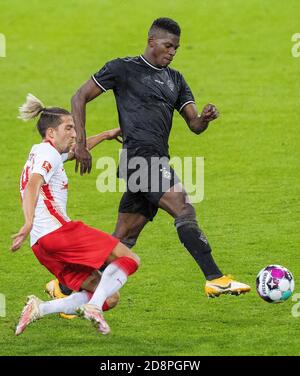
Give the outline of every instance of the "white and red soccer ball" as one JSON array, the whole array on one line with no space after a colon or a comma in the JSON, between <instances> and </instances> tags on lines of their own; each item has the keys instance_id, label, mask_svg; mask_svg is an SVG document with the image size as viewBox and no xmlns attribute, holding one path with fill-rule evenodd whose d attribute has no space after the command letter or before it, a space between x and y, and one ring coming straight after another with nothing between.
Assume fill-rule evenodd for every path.
<instances>
[{"instance_id":1,"label":"white and red soccer ball","mask_svg":"<svg viewBox=\"0 0 300 376\"><path fill-rule=\"evenodd\" d=\"M283 302L289 298L292 294L294 290L295 285L293 276L291 272L286 268L282 266L278 265L269 265L261 270L258 274L256 280L256 289L260 297L264 300L270 303L279 303Z\"/></svg>"}]
</instances>

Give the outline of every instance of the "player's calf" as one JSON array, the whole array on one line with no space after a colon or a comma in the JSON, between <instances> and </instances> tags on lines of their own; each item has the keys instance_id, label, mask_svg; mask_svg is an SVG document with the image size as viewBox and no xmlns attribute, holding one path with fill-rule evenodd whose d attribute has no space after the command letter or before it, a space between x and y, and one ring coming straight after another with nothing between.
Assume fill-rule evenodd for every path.
<instances>
[{"instance_id":1,"label":"player's calf","mask_svg":"<svg viewBox=\"0 0 300 376\"><path fill-rule=\"evenodd\" d=\"M111 254L108 260L109 264L105 269L101 277L101 279L97 287L93 292L93 295L88 304L97 307L101 310L106 299L112 296L117 293L120 288L125 284L129 276L135 272L138 268L140 263L140 258L121 243L119 243L115 248ZM81 287L84 288L88 287L86 283L84 282Z\"/></svg>"},{"instance_id":2,"label":"player's calf","mask_svg":"<svg viewBox=\"0 0 300 376\"><path fill-rule=\"evenodd\" d=\"M61 288L61 285L58 280L52 280L46 284L45 291L52 299L60 299L65 298L72 294L72 290L69 290L71 294L64 294L65 290ZM116 293L106 299L102 307L102 311L107 311L114 308L119 302L120 298L120 296L119 292L116 292ZM72 314L66 314L61 312L59 315L61 318L68 319L73 319L79 316ZM90 297L92 297L92 293L90 293ZM100 274L100 279L101 277L101 272ZM98 282L98 284L100 280L99 278ZM88 280L91 281L91 279Z\"/></svg>"},{"instance_id":3,"label":"player's calf","mask_svg":"<svg viewBox=\"0 0 300 376\"><path fill-rule=\"evenodd\" d=\"M175 224L178 234L180 240L185 247L193 257L201 269L207 280L211 280L213 279L222 277L223 275L215 263L211 253L212 251L207 239L205 235L198 225L196 218L194 214L178 216L175 220Z\"/></svg>"}]
</instances>

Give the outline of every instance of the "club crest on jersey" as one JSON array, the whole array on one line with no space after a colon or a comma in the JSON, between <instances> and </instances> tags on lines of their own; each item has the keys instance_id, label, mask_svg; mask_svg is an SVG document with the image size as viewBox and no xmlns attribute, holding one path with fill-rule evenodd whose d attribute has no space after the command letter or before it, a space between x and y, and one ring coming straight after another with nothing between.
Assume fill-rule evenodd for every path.
<instances>
[{"instance_id":1,"label":"club crest on jersey","mask_svg":"<svg viewBox=\"0 0 300 376\"><path fill-rule=\"evenodd\" d=\"M166 179L171 180L172 176L170 171L168 171L166 167L164 167L161 169L160 170L162 173L162 177Z\"/></svg>"},{"instance_id":2,"label":"club crest on jersey","mask_svg":"<svg viewBox=\"0 0 300 376\"><path fill-rule=\"evenodd\" d=\"M49 172L50 171L52 167L50 163L48 161L44 161L42 165L42 167L48 174Z\"/></svg>"},{"instance_id":3,"label":"club crest on jersey","mask_svg":"<svg viewBox=\"0 0 300 376\"><path fill-rule=\"evenodd\" d=\"M172 92L174 89L174 83L170 80L168 80L167 83L167 85L170 89Z\"/></svg>"}]
</instances>

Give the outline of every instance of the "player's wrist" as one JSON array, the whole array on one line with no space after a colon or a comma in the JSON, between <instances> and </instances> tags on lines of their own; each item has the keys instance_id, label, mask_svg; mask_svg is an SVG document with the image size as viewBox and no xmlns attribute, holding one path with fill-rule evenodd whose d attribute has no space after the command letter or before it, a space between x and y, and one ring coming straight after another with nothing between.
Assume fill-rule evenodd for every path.
<instances>
[{"instance_id":1,"label":"player's wrist","mask_svg":"<svg viewBox=\"0 0 300 376\"><path fill-rule=\"evenodd\" d=\"M24 224L23 228L29 231L31 231L31 230L33 226L33 220L26 220Z\"/></svg>"},{"instance_id":2,"label":"player's wrist","mask_svg":"<svg viewBox=\"0 0 300 376\"><path fill-rule=\"evenodd\" d=\"M199 133L200 133L206 130L209 124L209 120L205 119L205 117L201 114L202 115L198 115L198 127Z\"/></svg>"},{"instance_id":3,"label":"player's wrist","mask_svg":"<svg viewBox=\"0 0 300 376\"><path fill-rule=\"evenodd\" d=\"M200 115L199 116L200 122L203 124L208 124L209 122L209 120L205 117L206 116L202 114Z\"/></svg>"},{"instance_id":4,"label":"player's wrist","mask_svg":"<svg viewBox=\"0 0 300 376\"><path fill-rule=\"evenodd\" d=\"M76 149L85 149L86 147L86 142L80 141L81 142L76 142Z\"/></svg>"}]
</instances>

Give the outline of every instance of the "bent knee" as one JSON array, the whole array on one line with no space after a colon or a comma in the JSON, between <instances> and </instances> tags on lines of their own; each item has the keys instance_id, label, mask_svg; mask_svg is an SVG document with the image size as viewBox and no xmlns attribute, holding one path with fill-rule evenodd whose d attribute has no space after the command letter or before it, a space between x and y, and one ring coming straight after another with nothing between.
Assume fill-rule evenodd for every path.
<instances>
[{"instance_id":1,"label":"bent knee","mask_svg":"<svg viewBox=\"0 0 300 376\"><path fill-rule=\"evenodd\" d=\"M138 268L140 266L141 260L139 256L135 253L133 252L131 252L131 257L136 263Z\"/></svg>"},{"instance_id":2,"label":"bent knee","mask_svg":"<svg viewBox=\"0 0 300 376\"><path fill-rule=\"evenodd\" d=\"M119 239L121 243L125 245L126 247L130 249L134 247L136 243L138 235L138 233L135 233L133 234L128 231L126 233L118 231L116 231L111 235L113 236L118 239Z\"/></svg>"},{"instance_id":3,"label":"bent knee","mask_svg":"<svg viewBox=\"0 0 300 376\"><path fill-rule=\"evenodd\" d=\"M129 250L128 250L127 254L125 254L123 258L119 258L119 263L122 263L122 266L126 272L128 276L136 272L138 269L140 265L141 261L139 256L135 253Z\"/></svg>"},{"instance_id":4,"label":"bent knee","mask_svg":"<svg viewBox=\"0 0 300 376\"><path fill-rule=\"evenodd\" d=\"M179 211L177 216L175 217L188 216L196 216L196 213L194 207L189 203L183 203Z\"/></svg>"},{"instance_id":5,"label":"bent knee","mask_svg":"<svg viewBox=\"0 0 300 376\"><path fill-rule=\"evenodd\" d=\"M136 269L138 269L140 265L141 261L140 257L135 253L129 250L129 253L126 255L124 256L129 258L131 259L135 262L136 266Z\"/></svg>"},{"instance_id":6,"label":"bent knee","mask_svg":"<svg viewBox=\"0 0 300 376\"><path fill-rule=\"evenodd\" d=\"M137 254L133 252L121 242L117 244L117 245L108 259L109 263L115 260L116 259L123 257L127 257L133 260L134 260L138 267L140 264L140 258Z\"/></svg>"}]
</instances>

